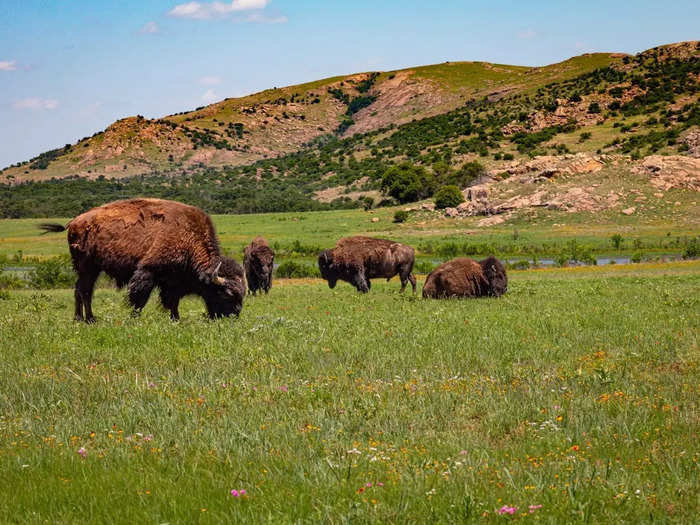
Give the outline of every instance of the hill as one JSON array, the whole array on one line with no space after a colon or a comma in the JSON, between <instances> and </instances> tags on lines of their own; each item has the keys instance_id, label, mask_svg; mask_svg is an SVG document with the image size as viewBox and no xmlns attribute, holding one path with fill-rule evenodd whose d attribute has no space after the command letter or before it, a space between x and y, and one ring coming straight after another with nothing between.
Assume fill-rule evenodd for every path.
<instances>
[{"instance_id":1,"label":"hill","mask_svg":"<svg viewBox=\"0 0 700 525\"><path fill-rule=\"evenodd\" d=\"M228 99L206 107L157 120L134 117L118 121L103 132L2 172L9 185L0 186L3 217L70 215L111 199L146 194L180 199L217 213L319 209L408 202L430 197L441 184L457 184L462 189L483 181L497 199L485 206L473 206L459 213L478 214L512 211L508 198L526 198L529 207L554 207L578 200L575 194L565 198L529 199L543 181L556 181L556 175L615 171L633 180L641 174L666 177L665 187L696 193L700 150L698 91L700 79L700 43L688 42L659 47L633 56L609 54L584 55L552 66L533 68L469 62L448 63L399 71L366 73L262 92L242 99ZM403 171L399 178L407 191L393 191L385 176L392 166ZM528 173L532 184L505 184L509 177ZM648 155L678 156L660 168ZM65 176L68 180L28 184L16 183Z\"/></svg>"}]
</instances>

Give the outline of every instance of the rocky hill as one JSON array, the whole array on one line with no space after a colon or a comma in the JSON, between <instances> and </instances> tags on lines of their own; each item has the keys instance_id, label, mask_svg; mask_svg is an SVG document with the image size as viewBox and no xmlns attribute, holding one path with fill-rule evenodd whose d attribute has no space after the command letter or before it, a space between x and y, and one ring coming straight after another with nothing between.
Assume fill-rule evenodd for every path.
<instances>
[{"instance_id":1,"label":"rocky hill","mask_svg":"<svg viewBox=\"0 0 700 525\"><path fill-rule=\"evenodd\" d=\"M633 56L618 54L583 55L555 65L533 68L469 62L447 63L398 71L364 73L267 91L155 120L133 117L116 122L104 131L1 172L8 185L0 186L2 216L67 215L106 200L144 193L182 199L217 213L293 210L366 205L370 197L375 204L388 197L399 203L429 197L441 185L456 184L469 196L470 186L488 184L488 204L471 201L459 210L459 215L505 213L525 207L565 210L598 210L615 200L593 191L589 198L568 186L541 194L538 185L569 175L615 171L633 177L642 173L684 191L697 192L700 150L700 42L665 45ZM390 190L384 177L391 168L397 168L405 193ZM17 183L54 177L68 180L28 185ZM680 169L686 182L668 179Z\"/></svg>"}]
</instances>

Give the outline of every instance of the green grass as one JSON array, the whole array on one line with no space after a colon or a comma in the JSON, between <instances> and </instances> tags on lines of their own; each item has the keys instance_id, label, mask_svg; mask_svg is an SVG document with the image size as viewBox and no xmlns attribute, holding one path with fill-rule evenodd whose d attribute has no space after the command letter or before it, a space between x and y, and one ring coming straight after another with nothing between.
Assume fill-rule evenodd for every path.
<instances>
[{"instance_id":1,"label":"green grass","mask_svg":"<svg viewBox=\"0 0 700 525\"><path fill-rule=\"evenodd\" d=\"M499 248L498 256L526 253L531 245L541 250L540 256L552 255L572 239L600 254L615 253L609 240L613 234L619 233L625 238L620 254L628 254L639 250L632 245L635 239L641 240L644 254L682 253L684 239L697 235L697 213L693 213L692 194L679 190L671 190L650 216L645 218L639 204L632 201L636 195L630 194L629 204L641 209L636 217L622 216L615 210L593 214L566 214L545 210L517 215L506 224L481 229L476 225L482 216L462 220L445 219L438 214L411 214L408 222L400 224L393 223L394 212L404 207L375 209L370 213L359 210L212 216L224 250L240 258L243 247L259 234L283 249L289 249L296 240L305 246L332 247L339 238L352 233L389 238L417 247L430 242L436 247L444 243L475 244L490 243ZM20 249L25 256L49 257L68 253L65 233L41 234L37 225L43 222L68 223L69 218L0 220L0 256L14 256ZM613 174L607 178L598 177L599 181L615 189L623 189L624 180ZM677 198L684 206L673 206ZM379 222L370 222L377 217Z\"/></svg>"},{"instance_id":2,"label":"green grass","mask_svg":"<svg viewBox=\"0 0 700 525\"><path fill-rule=\"evenodd\" d=\"M95 304L97 326L72 323L72 291L12 292L0 299L0 339L3 350L0 377L0 522L220 523L225 522L460 522L529 518L555 523L692 522L697 514L698 406L698 307L700 262L676 264L513 272L508 293L500 299L429 301L397 294L398 282L377 282L364 297L342 282L333 292L317 280L274 285L270 295L247 299L240 319L208 323L198 300L185 300L182 321L174 325L152 300L140 318L131 318L118 291L98 289ZM498 516L495 511L508 504L519 508L514 516ZM229 490L244 488L248 495L234 499Z\"/></svg>"}]
</instances>

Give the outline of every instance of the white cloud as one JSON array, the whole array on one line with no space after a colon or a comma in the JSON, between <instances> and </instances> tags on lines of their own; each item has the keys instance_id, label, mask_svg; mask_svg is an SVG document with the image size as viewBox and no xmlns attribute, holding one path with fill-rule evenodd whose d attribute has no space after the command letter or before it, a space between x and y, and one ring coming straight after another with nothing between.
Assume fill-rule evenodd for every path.
<instances>
[{"instance_id":1,"label":"white cloud","mask_svg":"<svg viewBox=\"0 0 700 525\"><path fill-rule=\"evenodd\" d=\"M15 101L12 105L15 109L44 110L52 110L57 108L58 104L57 100L53 99L44 99L32 97Z\"/></svg>"},{"instance_id":2,"label":"white cloud","mask_svg":"<svg viewBox=\"0 0 700 525\"><path fill-rule=\"evenodd\" d=\"M536 38L537 34L534 30L530 29L528 29L519 33L518 34L518 38L523 39L531 39Z\"/></svg>"},{"instance_id":3,"label":"white cloud","mask_svg":"<svg viewBox=\"0 0 700 525\"><path fill-rule=\"evenodd\" d=\"M220 99L219 98L216 94L213 89L210 88L202 95L201 99L204 103L209 104L215 102Z\"/></svg>"},{"instance_id":4,"label":"white cloud","mask_svg":"<svg viewBox=\"0 0 700 525\"><path fill-rule=\"evenodd\" d=\"M0 71L12 71L16 70L16 61L0 61Z\"/></svg>"},{"instance_id":5,"label":"white cloud","mask_svg":"<svg viewBox=\"0 0 700 525\"><path fill-rule=\"evenodd\" d=\"M281 23L285 23L288 21L287 17L283 15L270 17L260 13L252 13L242 20L242 21L257 23L265 23L272 24Z\"/></svg>"},{"instance_id":6,"label":"white cloud","mask_svg":"<svg viewBox=\"0 0 700 525\"><path fill-rule=\"evenodd\" d=\"M207 3L202 3L195 1L177 5L167 14L172 17L204 20L225 17L236 11L257 10L262 9L266 7L268 0L234 0L230 3L224 3L216 1Z\"/></svg>"},{"instance_id":7,"label":"white cloud","mask_svg":"<svg viewBox=\"0 0 700 525\"><path fill-rule=\"evenodd\" d=\"M154 34L159 33L159 27L156 22L152 21L150 21L145 24L141 28L139 32L142 34Z\"/></svg>"},{"instance_id":8,"label":"white cloud","mask_svg":"<svg viewBox=\"0 0 700 525\"><path fill-rule=\"evenodd\" d=\"M220 77L216 76L204 76L199 79L199 83L206 86L211 86L220 84L221 80Z\"/></svg>"}]
</instances>

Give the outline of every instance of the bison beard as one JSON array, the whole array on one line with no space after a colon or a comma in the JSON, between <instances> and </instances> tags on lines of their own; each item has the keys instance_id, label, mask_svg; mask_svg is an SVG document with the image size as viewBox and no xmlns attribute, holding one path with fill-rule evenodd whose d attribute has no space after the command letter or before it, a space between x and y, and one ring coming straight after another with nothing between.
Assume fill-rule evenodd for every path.
<instances>
[{"instance_id":1,"label":"bison beard","mask_svg":"<svg viewBox=\"0 0 700 525\"><path fill-rule=\"evenodd\" d=\"M68 241L74 267L78 277L75 289L75 320L91 323L95 321L91 306L95 282L102 271L115 279L118 288L127 285L129 301L136 314L145 306L154 287L159 287L161 303L175 320L179 318L178 306L181 298L194 293L204 299L209 317L213 318L240 314L245 291L242 267L234 260L221 256L215 231L210 218L198 208L171 201L156 199L133 199L110 203L90 210L70 221L66 227L55 224L46 224L39 226L48 233L68 230Z\"/></svg>"},{"instance_id":2,"label":"bison beard","mask_svg":"<svg viewBox=\"0 0 700 525\"><path fill-rule=\"evenodd\" d=\"M388 280L398 274L401 280L401 293L405 290L407 282L411 283L414 294L416 290L416 280L412 272L414 261L414 250L409 246L386 240L357 236L340 239L332 250L326 250L319 255L318 263L321 275L327 281L330 288L334 288L338 280L346 281L356 287L359 292L366 293L371 287L370 278L384 278Z\"/></svg>"},{"instance_id":3,"label":"bison beard","mask_svg":"<svg viewBox=\"0 0 700 525\"><path fill-rule=\"evenodd\" d=\"M507 276L503 265L495 257L491 256L479 262L468 258L457 258L442 264L429 274L423 287L422 294L424 298L434 298L500 296L507 291Z\"/></svg>"},{"instance_id":4,"label":"bison beard","mask_svg":"<svg viewBox=\"0 0 700 525\"><path fill-rule=\"evenodd\" d=\"M244 255L244 266L249 290L251 294L255 295L258 290L262 289L267 294L271 288L272 276L274 264L274 253L265 239L261 237L257 237L245 248Z\"/></svg>"}]
</instances>

